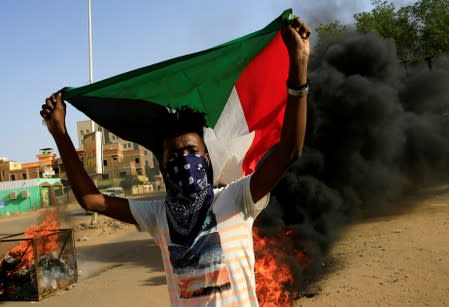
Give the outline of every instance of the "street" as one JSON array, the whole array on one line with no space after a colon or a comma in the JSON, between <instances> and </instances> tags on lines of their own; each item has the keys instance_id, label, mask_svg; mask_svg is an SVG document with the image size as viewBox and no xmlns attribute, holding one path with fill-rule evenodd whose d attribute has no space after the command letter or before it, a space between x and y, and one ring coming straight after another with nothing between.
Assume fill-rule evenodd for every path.
<instances>
[{"instance_id":1,"label":"street","mask_svg":"<svg viewBox=\"0 0 449 307\"><path fill-rule=\"evenodd\" d=\"M113 288L113 284L119 282L125 283L129 286L133 285L130 291L143 292L150 296L149 300L155 300L150 306L168 306L168 299L164 272L159 249L147 232L138 232L134 226L117 222L99 214L99 227L104 229L104 225L111 225L104 234L97 229L80 231L76 229L79 224L89 225L92 217L91 213L87 213L75 203L61 207L59 213L61 223L60 228L74 227L77 239L75 243L76 247L78 270L78 283L67 291L63 291L34 303L43 306L121 306L115 300L109 301L116 293L99 298L97 290L99 284L107 289ZM14 216L0 217L0 236L22 232L27 229L31 224L37 224L47 209L43 209ZM11 306L29 306L30 302L4 302L0 301L0 305ZM162 194L151 194L142 199L155 199L160 198ZM148 306L147 303L142 302L143 306ZM0 254L6 252L0 250ZM96 302L91 304L86 302Z\"/></svg>"}]
</instances>

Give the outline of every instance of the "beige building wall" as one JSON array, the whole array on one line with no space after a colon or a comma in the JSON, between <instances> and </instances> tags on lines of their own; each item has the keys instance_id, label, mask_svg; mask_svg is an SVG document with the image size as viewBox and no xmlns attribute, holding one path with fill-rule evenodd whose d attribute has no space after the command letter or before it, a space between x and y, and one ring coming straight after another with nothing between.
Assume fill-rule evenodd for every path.
<instances>
[{"instance_id":1,"label":"beige building wall","mask_svg":"<svg viewBox=\"0 0 449 307\"><path fill-rule=\"evenodd\" d=\"M10 171L10 166L9 161L1 160L0 163L0 181L9 181Z\"/></svg>"},{"instance_id":2,"label":"beige building wall","mask_svg":"<svg viewBox=\"0 0 449 307\"><path fill-rule=\"evenodd\" d=\"M95 131L103 131L103 172L105 179L121 178L127 175L139 176L143 176L147 177L145 167L147 163L150 168L155 168L154 160L152 152L141 146L135 143L124 140L98 125L91 120L77 121L77 132L80 149L83 150L83 139L85 134Z\"/></svg>"},{"instance_id":3,"label":"beige building wall","mask_svg":"<svg viewBox=\"0 0 449 307\"><path fill-rule=\"evenodd\" d=\"M84 135L97 131L102 131L102 128L92 120L85 120L81 121L77 121L77 135L79 144L79 148L84 148L83 139L84 141Z\"/></svg>"},{"instance_id":4,"label":"beige building wall","mask_svg":"<svg viewBox=\"0 0 449 307\"><path fill-rule=\"evenodd\" d=\"M105 144L103 152L103 170L105 179L122 178L128 175L137 176L147 176L145 167L147 163L150 168L154 168L153 156L151 152L147 150L143 147L136 144L133 144L130 149L122 149L124 148L123 144L117 143L113 144ZM125 148L130 147L127 143Z\"/></svg>"},{"instance_id":5,"label":"beige building wall","mask_svg":"<svg viewBox=\"0 0 449 307\"><path fill-rule=\"evenodd\" d=\"M39 178L44 177L52 178L54 174L53 172L57 165L55 164L56 160L56 154L50 151L46 151L36 155L37 161L34 162L22 163L14 161L9 161L5 159L0 160L0 181L11 181L31 179Z\"/></svg>"}]
</instances>

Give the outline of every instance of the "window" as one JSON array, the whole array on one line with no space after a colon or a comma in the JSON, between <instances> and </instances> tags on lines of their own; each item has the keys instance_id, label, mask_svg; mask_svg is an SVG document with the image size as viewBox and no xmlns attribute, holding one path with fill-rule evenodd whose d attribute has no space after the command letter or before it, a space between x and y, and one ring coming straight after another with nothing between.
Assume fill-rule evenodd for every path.
<instances>
[{"instance_id":1,"label":"window","mask_svg":"<svg viewBox=\"0 0 449 307\"><path fill-rule=\"evenodd\" d=\"M9 175L11 176L11 181L15 181L15 175L13 174Z\"/></svg>"},{"instance_id":2,"label":"window","mask_svg":"<svg viewBox=\"0 0 449 307\"><path fill-rule=\"evenodd\" d=\"M107 160L103 160L103 165L106 166L107 166Z\"/></svg>"},{"instance_id":3,"label":"window","mask_svg":"<svg viewBox=\"0 0 449 307\"><path fill-rule=\"evenodd\" d=\"M116 155L115 157L114 155L113 160L116 161L117 159Z\"/></svg>"},{"instance_id":4,"label":"window","mask_svg":"<svg viewBox=\"0 0 449 307\"><path fill-rule=\"evenodd\" d=\"M22 178L25 179L27 179L27 177L25 173L23 175L22 173Z\"/></svg>"},{"instance_id":5,"label":"window","mask_svg":"<svg viewBox=\"0 0 449 307\"><path fill-rule=\"evenodd\" d=\"M100 126L99 128L98 126L97 131L102 132L102 128Z\"/></svg>"},{"instance_id":6,"label":"window","mask_svg":"<svg viewBox=\"0 0 449 307\"><path fill-rule=\"evenodd\" d=\"M127 149L125 148L127 148L127 144L123 144L123 148Z\"/></svg>"},{"instance_id":7,"label":"window","mask_svg":"<svg viewBox=\"0 0 449 307\"><path fill-rule=\"evenodd\" d=\"M131 148L132 144L131 146L131 143L128 143L128 148Z\"/></svg>"},{"instance_id":8,"label":"window","mask_svg":"<svg viewBox=\"0 0 449 307\"><path fill-rule=\"evenodd\" d=\"M89 129L86 129L86 134L89 133Z\"/></svg>"},{"instance_id":9,"label":"window","mask_svg":"<svg viewBox=\"0 0 449 307\"><path fill-rule=\"evenodd\" d=\"M148 154L147 150L144 150L144 155L147 155Z\"/></svg>"},{"instance_id":10,"label":"window","mask_svg":"<svg viewBox=\"0 0 449 307\"><path fill-rule=\"evenodd\" d=\"M82 130L80 130L80 134L83 135L84 135L84 131Z\"/></svg>"},{"instance_id":11,"label":"window","mask_svg":"<svg viewBox=\"0 0 449 307\"><path fill-rule=\"evenodd\" d=\"M123 171L119 173L119 176L122 178L126 177L127 173L124 171Z\"/></svg>"},{"instance_id":12,"label":"window","mask_svg":"<svg viewBox=\"0 0 449 307\"><path fill-rule=\"evenodd\" d=\"M140 163L140 158L135 158L135 163L138 164Z\"/></svg>"}]
</instances>

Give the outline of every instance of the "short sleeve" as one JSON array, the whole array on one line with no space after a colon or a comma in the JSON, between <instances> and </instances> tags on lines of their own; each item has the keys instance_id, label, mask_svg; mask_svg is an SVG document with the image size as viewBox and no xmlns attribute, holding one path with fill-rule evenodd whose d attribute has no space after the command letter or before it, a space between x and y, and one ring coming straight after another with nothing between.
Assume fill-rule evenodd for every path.
<instances>
[{"instance_id":1,"label":"short sleeve","mask_svg":"<svg viewBox=\"0 0 449 307\"><path fill-rule=\"evenodd\" d=\"M267 194L263 197L256 203L254 203L250 188L250 184L252 176L250 175L243 178L238 181L241 185L242 191L242 209L245 216L250 216L256 218L264 208L268 205L270 194Z\"/></svg>"},{"instance_id":2,"label":"short sleeve","mask_svg":"<svg viewBox=\"0 0 449 307\"><path fill-rule=\"evenodd\" d=\"M150 233L154 238L155 230L158 226L158 217L162 214L162 210L163 202L160 200L152 200L148 201L134 200L129 200L129 206L132 214L137 223L137 228L141 231L146 231Z\"/></svg>"}]
</instances>

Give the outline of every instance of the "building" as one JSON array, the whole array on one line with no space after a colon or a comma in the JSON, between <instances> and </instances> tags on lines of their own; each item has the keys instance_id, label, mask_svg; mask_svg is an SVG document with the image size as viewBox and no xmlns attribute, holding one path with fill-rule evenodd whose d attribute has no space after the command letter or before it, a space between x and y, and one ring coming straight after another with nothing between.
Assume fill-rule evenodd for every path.
<instances>
[{"instance_id":1,"label":"building","mask_svg":"<svg viewBox=\"0 0 449 307\"><path fill-rule=\"evenodd\" d=\"M78 156L83 166L96 183L102 182L106 186L109 179L111 184L115 185L119 184L120 180L127 176L137 176L143 182L155 183L154 186L159 187L162 185L162 177L160 174L157 162L152 152L137 144L121 139L105 129L99 126L91 120L77 122L77 131L80 147L77 151ZM44 178L62 178L64 183L67 184L67 174L61 158L57 158L51 148L44 148L36 155L37 161L25 163L10 161L6 158L0 158L0 182L11 182Z\"/></svg>"},{"instance_id":2,"label":"building","mask_svg":"<svg viewBox=\"0 0 449 307\"><path fill-rule=\"evenodd\" d=\"M32 179L41 178L51 178L55 176L57 168L56 161L57 161L55 152L54 154L51 148L42 148L37 156L36 154L37 161L34 162L22 163L14 161L10 161L5 158L0 158L0 182Z\"/></svg>"},{"instance_id":3,"label":"building","mask_svg":"<svg viewBox=\"0 0 449 307\"><path fill-rule=\"evenodd\" d=\"M24 212L39 208L57 205L64 202L64 189L60 178L37 178L35 179L20 180L0 182L0 215L7 215L14 213Z\"/></svg>"},{"instance_id":4,"label":"building","mask_svg":"<svg viewBox=\"0 0 449 307\"><path fill-rule=\"evenodd\" d=\"M150 181L161 180L157 163L153 153L141 145L121 139L109 131L103 128L91 120L77 121L77 131L79 147L79 154L82 158L83 165L91 176L95 178L95 168L98 173L102 173L102 179L107 179L122 178L129 175L134 176L138 176L143 181ZM102 136L94 138L98 141L94 141L93 132L100 132ZM95 156L95 152L99 153L98 148L101 148L100 154L102 157ZM98 163L102 163L100 168Z\"/></svg>"},{"instance_id":5,"label":"building","mask_svg":"<svg viewBox=\"0 0 449 307\"><path fill-rule=\"evenodd\" d=\"M85 146L84 141L85 136L97 131L102 133L102 144L109 144L120 143L124 146L126 143L125 149L129 142L121 139L108 130L103 128L93 121L90 120L77 121L77 132L79 148L83 150Z\"/></svg>"}]
</instances>

